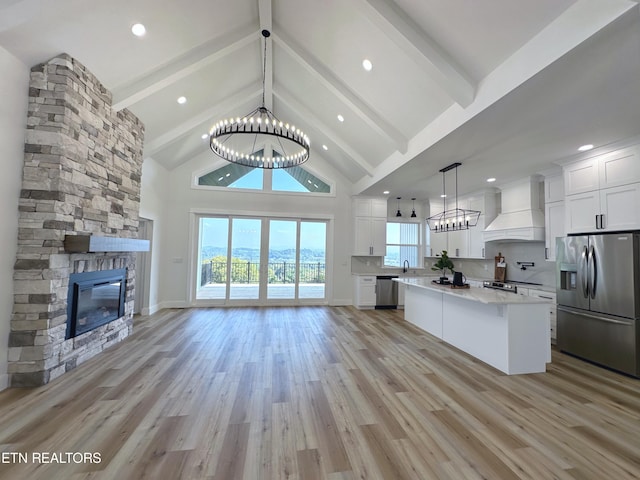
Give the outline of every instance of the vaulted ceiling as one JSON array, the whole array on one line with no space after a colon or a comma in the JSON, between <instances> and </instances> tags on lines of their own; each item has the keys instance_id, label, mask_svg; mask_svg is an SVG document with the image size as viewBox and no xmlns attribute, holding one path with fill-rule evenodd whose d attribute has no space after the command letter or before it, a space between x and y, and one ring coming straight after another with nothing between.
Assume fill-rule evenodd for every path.
<instances>
[{"instance_id":1,"label":"vaulted ceiling","mask_svg":"<svg viewBox=\"0 0 640 480\"><path fill-rule=\"evenodd\" d=\"M103 3L80 0L0 0L0 45L31 67L64 51L86 65L113 93L115 109L129 108L146 124L145 154L171 170L198 156L209 155L215 160L203 136L218 119L246 114L261 104L263 91L263 39L259 32L266 28L272 33L266 51L265 102L280 119L298 125L312 140L309 168L327 163L354 185L353 193L381 194L382 190L422 198L432 195L440 186L439 168L455 161L463 162L461 191L481 188L487 175L506 181L547 168L552 160L573 154L580 143L606 144L640 133L640 43L636 0L112 0ZM129 30L138 21L148 28L145 36L137 38ZM365 57L374 64L370 72L361 67ZM186 104L176 103L179 96L187 97Z\"/></svg>"}]
</instances>

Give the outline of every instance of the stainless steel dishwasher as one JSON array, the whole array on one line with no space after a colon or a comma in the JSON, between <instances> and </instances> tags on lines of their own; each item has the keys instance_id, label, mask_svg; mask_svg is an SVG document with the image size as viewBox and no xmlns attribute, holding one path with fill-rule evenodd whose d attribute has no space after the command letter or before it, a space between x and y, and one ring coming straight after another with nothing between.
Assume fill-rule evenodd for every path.
<instances>
[{"instance_id":1,"label":"stainless steel dishwasher","mask_svg":"<svg viewBox=\"0 0 640 480\"><path fill-rule=\"evenodd\" d=\"M376 276L376 309L397 309L398 289L398 284L391 279L398 278L397 276L385 275L385 276Z\"/></svg>"}]
</instances>

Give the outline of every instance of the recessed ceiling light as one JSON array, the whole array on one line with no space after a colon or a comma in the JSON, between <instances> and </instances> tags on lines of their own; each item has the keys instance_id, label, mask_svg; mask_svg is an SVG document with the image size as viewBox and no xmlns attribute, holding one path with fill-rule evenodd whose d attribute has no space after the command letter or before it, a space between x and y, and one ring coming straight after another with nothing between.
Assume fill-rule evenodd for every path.
<instances>
[{"instance_id":1,"label":"recessed ceiling light","mask_svg":"<svg viewBox=\"0 0 640 480\"><path fill-rule=\"evenodd\" d=\"M205 133L204 135L203 133L201 137L203 140L208 138L209 136L209 135Z\"/></svg>"},{"instance_id":2,"label":"recessed ceiling light","mask_svg":"<svg viewBox=\"0 0 640 480\"><path fill-rule=\"evenodd\" d=\"M136 36L141 37L145 35L146 31L146 29L144 25L140 23L135 23L131 28L132 33Z\"/></svg>"},{"instance_id":3,"label":"recessed ceiling light","mask_svg":"<svg viewBox=\"0 0 640 480\"><path fill-rule=\"evenodd\" d=\"M185 104L187 101L186 97L182 96L178 98L177 101L180 104Z\"/></svg>"},{"instance_id":4,"label":"recessed ceiling light","mask_svg":"<svg viewBox=\"0 0 640 480\"><path fill-rule=\"evenodd\" d=\"M344 122L344 117L340 114L338 114L337 118L340 122Z\"/></svg>"},{"instance_id":5,"label":"recessed ceiling light","mask_svg":"<svg viewBox=\"0 0 640 480\"><path fill-rule=\"evenodd\" d=\"M325 151L328 150L328 147L324 144L323 143L322 147Z\"/></svg>"},{"instance_id":6,"label":"recessed ceiling light","mask_svg":"<svg viewBox=\"0 0 640 480\"><path fill-rule=\"evenodd\" d=\"M445 194L441 194L440 196L441 198L445 198L448 196Z\"/></svg>"},{"instance_id":7,"label":"recessed ceiling light","mask_svg":"<svg viewBox=\"0 0 640 480\"><path fill-rule=\"evenodd\" d=\"M582 151L586 151L590 150L594 148L594 145L590 144L586 144L579 147L578 150L582 152Z\"/></svg>"},{"instance_id":8,"label":"recessed ceiling light","mask_svg":"<svg viewBox=\"0 0 640 480\"><path fill-rule=\"evenodd\" d=\"M368 59L364 59L362 63L363 68L367 71L371 71L373 66L371 61Z\"/></svg>"},{"instance_id":9,"label":"recessed ceiling light","mask_svg":"<svg viewBox=\"0 0 640 480\"><path fill-rule=\"evenodd\" d=\"M492 177L491 178L487 178L486 181L490 183L495 182L496 180L496 178Z\"/></svg>"},{"instance_id":10,"label":"recessed ceiling light","mask_svg":"<svg viewBox=\"0 0 640 480\"><path fill-rule=\"evenodd\" d=\"M383 194L387 195L391 192L387 190L386 190L382 192L384 193Z\"/></svg>"}]
</instances>

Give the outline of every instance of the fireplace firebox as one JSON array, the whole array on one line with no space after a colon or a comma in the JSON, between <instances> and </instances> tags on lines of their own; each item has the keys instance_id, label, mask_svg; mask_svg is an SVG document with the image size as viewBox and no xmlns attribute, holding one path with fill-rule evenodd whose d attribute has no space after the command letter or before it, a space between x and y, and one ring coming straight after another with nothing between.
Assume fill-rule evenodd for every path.
<instances>
[{"instance_id":1,"label":"fireplace firebox","mask_svg":"<svg viewBox=\"0 0 640 480\"><path fill-rule=\"evenodd\" d=\"M68 311L66 339L73 338L117 319L124 315L126 285L126 269L111 270L80 273L70 275L68 295Z\"/></svg>"}]
</instances>

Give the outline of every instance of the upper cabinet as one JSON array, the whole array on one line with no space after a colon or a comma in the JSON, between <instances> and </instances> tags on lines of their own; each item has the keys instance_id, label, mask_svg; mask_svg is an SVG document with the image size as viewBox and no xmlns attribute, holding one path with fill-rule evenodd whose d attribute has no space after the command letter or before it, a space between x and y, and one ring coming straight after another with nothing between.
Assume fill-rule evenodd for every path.
<instances>
[{"instance_id":1,"label":"upper cabinet","mask_svg":"<svg viewBox=\"0 0 640 480\"><path fill-rule=\"evenodd\" d=\"M354 217L366 217L387 218L387 198L356 197L353 201L353 211Z\"/></svg>"},{"instance_id":2,"label":"upper cabinet","mask_svg":"<svg viewBox=\"0 0 640 480\"><path fill-rule=\"evenodd\" d=\"M638 156L638 146L633 146L586 159L564 166L564 186L566 195L572 195L597 190L640 182L640 160Z\"/></svg>"},{"instance_id":3,"label":"upper cabinet","mask_svg":"<svg viewBox=\"0 0 640 480\"><path fill-rule=\"evenodd\" d=\"M549 261L555 261L556 256L555 247L556 238L566 236L565 219L565 207L564 182L563 175L559 173L551 176L546 176L544 181L545 191L545 259Z\"/></svg>"},{"instance_id":4,"label":"upper cabinet","mask_svg":"<svg viewBox=\"0 0 640 480\"><path fill-rule=\"evenodd\" d=\"M565 222L567 233L585 233L597 231L610 231L636 229L640 228L640 213L637 207L640 203L640 158L637 145L569 164L564 167L565 205Z\"/></svg>"},{"instance_id":5,"label":"upper cabinet","mask_svg":"<svg viewBox=\"0 0 640 480\"><path fill-rule=\"evenodd\" d=\"M353 201L354 227L354 240L352 254L358 256L384 256L386 248L386 232L387 202L386 198L355 197Z\"/></svg>"}]
</instances>

